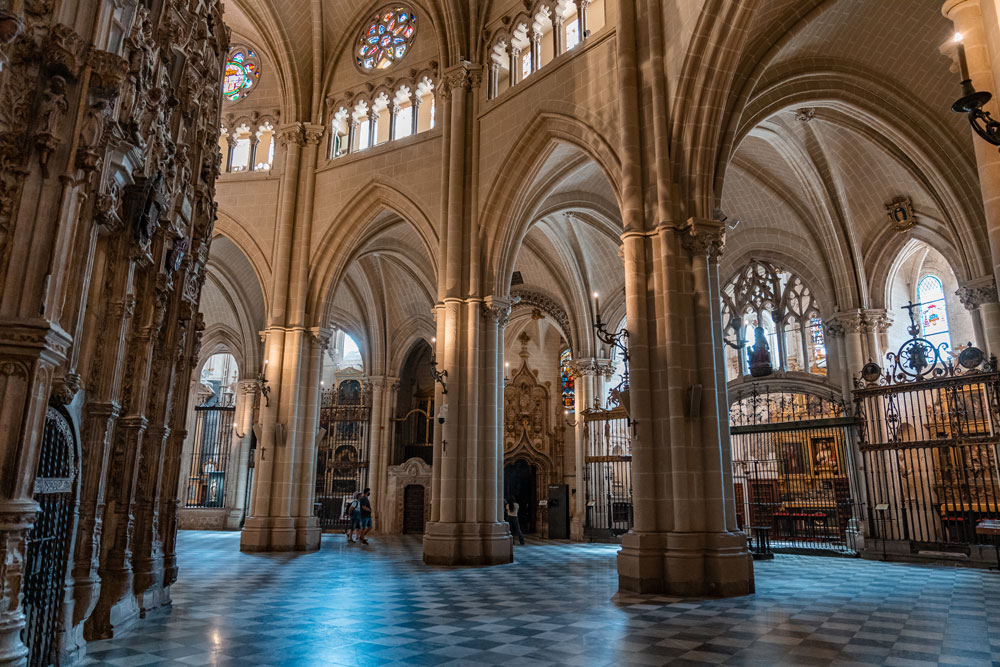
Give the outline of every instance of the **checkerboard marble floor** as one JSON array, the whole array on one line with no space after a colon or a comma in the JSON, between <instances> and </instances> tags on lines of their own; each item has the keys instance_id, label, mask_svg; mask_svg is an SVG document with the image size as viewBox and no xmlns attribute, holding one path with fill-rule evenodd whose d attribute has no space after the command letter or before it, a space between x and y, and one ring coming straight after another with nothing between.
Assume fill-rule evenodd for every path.
<instances>
[{"instance_id":1,"label":"checkerboard marble floor","mask_svg":"<svg viewBox=\"0 0 1000 667\"><path fill-rule=\"evenodd\" d=\"M179 540L180 579L173 589L173 606L142 621L120 637L90 644L86 665L304 665L512 665L516 667L634 665L1000 665L1000 573L950 567L895 564L848 559L781 555L756 564L756 595L722 600L617 595L614 546L531 541L515 550L515 564L489 568L433 568L422 565L419 537L376 537L368 547L347 544L341 535L326 535L319 553L296 555L240 554L238 533L183 532Z\"/></svg>"}]
</instances>

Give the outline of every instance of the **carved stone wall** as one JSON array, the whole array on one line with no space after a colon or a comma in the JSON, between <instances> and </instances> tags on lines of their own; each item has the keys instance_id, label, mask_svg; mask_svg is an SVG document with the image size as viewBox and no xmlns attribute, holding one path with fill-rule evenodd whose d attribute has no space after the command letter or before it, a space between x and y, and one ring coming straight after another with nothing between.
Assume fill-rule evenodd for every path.
<instances>
[{"instance_id":1,"label":"carved stone wall","mask_svg":"<svg viewBox=\"0 0 1000 667\"><path fill-rule=\"evenodd\" d=\"M412 458L399 465L387 467L388 482L385 503L381 505L386 508L381 520L382 525L374 526L377 531L390 534L397 534L402 533L404 517L404 493L407 486L416 484L424 487L425 523L430 520L432 468L419 458Z\"/></svg>"},{"instance_id":2,"label":"carved stone wall","mask_svg":"<svg viewBox=\"0 0 1000 667\"><path fill-rule=\"evenodd\" d=\"M47 402L63 404L81 438L80 485L75 530L57 642L62 665L83 657L86 639L112 636L147 611L169 602L169 586L176 578L176 490L191 369L197 359L203 325L198 307L215 216L214 185L218 171L219 79L228 41L218 0L80 0L70 3L31 0L11 5L17 30L0 32L0 320L0 459L4 473L0 482L0 664L17 663L24 657L21 575L26 537L38 508L31 491ZM112 14L125 19L129 31L120 44L110 38Z\"/></svg>"},{"instance_id":3,"label":"carved stone wall","mask_svg":"<svg viewBox=\"0 0 1000 667\"><path fill-rule=\"evenodd\" d=\"M549 388L539 382L534 371L528 366L527 335L522 333L520 340L522 344L521 365L512 375L504 391L504 466L510 465L520 458L536 468L536 499L540 501L548 498L548 484L560 483L563 469L563 452L562 429L552 429L552 406ZM542 537L548 536L547 512L544 507L536 507L537 530Z\"/></svg>"}]
</instances>

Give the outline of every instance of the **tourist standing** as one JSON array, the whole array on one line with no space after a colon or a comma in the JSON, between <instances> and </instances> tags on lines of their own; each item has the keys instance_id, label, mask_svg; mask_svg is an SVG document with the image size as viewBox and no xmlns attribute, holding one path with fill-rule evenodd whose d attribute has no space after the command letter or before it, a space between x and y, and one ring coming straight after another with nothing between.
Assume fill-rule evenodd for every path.
<instances>
[{"instance_id":1,"label":"tourist standing","mask_svg":"<svg viewBox=\"0 0 1000 667\"><path fill-rule=\"evenodd\" d=\"M366 538L372 527L372 522L373 512L370 497L371 492L370 488L365 488L363 494L359 500L360 504L360 517L361 521L360 540L362 544L369 544Z\"/></svg>"},{"instance_id":2,"label":"tourist standing","mask_svg":"<svg viewBox=\"0 0 1000 667\"><path fill-rule=\"evenodd\" d=\"M349 526L347 534L347 539L350 544L356 542L355 537L360 534L361 524L361 501L362 493L355 493L354 498L348 509L349 522Z\"/></svg>"},{"instance_id":3,"label":"tourist standing","mask_svg":"<svg viewBox=\"0 0 1000 667\"><path fill-rule=\"evenodd\" d=\"M520 545L525 545L525 540L519 522L518 514L519 510L519 505L512 497L505 500L505 509L506 521L508 522L512 536L517 535Z\"/></svg>"}]
</instances>

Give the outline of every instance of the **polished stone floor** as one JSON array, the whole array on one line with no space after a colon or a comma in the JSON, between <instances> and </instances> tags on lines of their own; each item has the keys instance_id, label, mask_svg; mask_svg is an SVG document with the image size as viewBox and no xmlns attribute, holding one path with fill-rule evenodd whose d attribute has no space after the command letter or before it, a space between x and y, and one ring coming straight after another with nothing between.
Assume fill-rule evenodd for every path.
<instances>
[{"instance_id":1,"label":"polished stone floor","mask_svg":"<svg viewBox=\"0 0 1000 667\"><path fill-rule=\"evenodd\" d=\"M307 555L252 555L239 553L238 533L182 532L179 542L180 579L173 589L173 607L139 622L131 632L112 640L91 643L86 665L450 665L575 666L744 664L749 665L1000 665L1000 573L980 570L881 563L850 559L779 555L775 560L756 563L757 594L750 597L720 600L617 596L614 546L533 542L516 548L514 565L477 569L428 568L421 563L418 538L376 538L370 546L347 545L341 536L325 535L321 552Z\"/></svg>"}]
</instances>

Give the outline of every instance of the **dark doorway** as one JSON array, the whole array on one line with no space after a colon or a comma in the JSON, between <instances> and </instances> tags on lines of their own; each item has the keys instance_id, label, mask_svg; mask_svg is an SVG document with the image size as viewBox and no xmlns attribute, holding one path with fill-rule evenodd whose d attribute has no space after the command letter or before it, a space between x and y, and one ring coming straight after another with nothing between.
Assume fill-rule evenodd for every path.
<instances>
[{"instance_id":1,"label":"dark doorway","mask_svg":"<svg viewBox=\"0 0 1000 667\"><path fill-rule=\"evenodd\" d=\"M519 459L504 467L504 498L511 498L520 505L518 515L521 528L524 533L537 533L537 468L523 459Z\"/></svg>"},{"instance_id":2,"label":"dark doorway","mask_svg":"<svg viewBox=\"0 0 1000 667\"><path fill-rule=\"evenodd\" d=\"M403 526L402 530L404 534L420 534L424 533L425 506L425 486L417 484L411 484L404 488Z\"/></svg>"}]
</instances>

